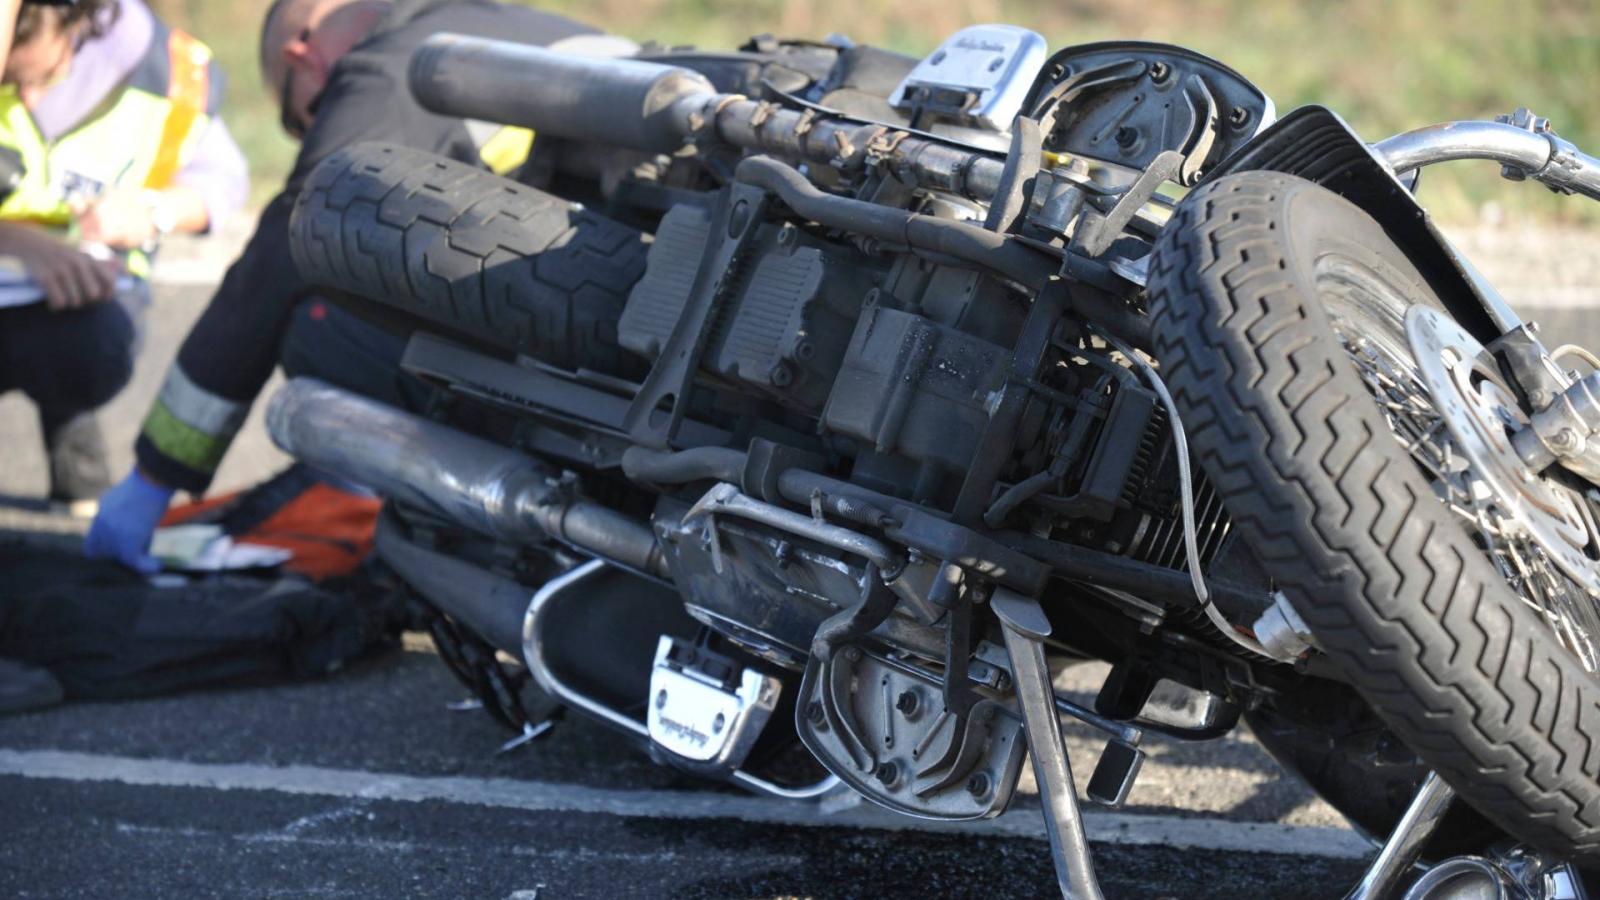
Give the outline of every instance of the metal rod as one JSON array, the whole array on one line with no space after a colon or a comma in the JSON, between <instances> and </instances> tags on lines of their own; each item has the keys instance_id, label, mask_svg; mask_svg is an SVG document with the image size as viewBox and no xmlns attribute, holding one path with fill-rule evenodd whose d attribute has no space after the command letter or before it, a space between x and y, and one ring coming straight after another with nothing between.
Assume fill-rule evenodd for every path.
<instances>
[{"instance_id":1,"label":"metal rod","mask_svg":"<svg viewBox=\"0 0 1600 900\"><path fill-rule=\"evenodd\" d=\"M1406 873L1417 860L1423 847L1435 831L1447 811L1454 796L1454 790L1435 773L1430 771L1387 841L1365 873L1360 883L1346 896L1346 900L1385 900L1390 897Z\"/></svg>"},{"instance_id":2,"label":"metal rod","mask_svg":"<svg viewBox=\"0 0 1600 900\"><path fill-rule=\"evenodd\" d=\"M650 741L647 724L596 700L564 682L549 665L544 655L543 619L555 599L571 588L604 571L611 564L597 559L582 564L548 582L536 592L529 604L523 620L522 652L530 673L540 687L563 704L646 741ZM737 769L728 780L750 791L782 799L797 800L815 799L833 790L841 783L836 776L830 775L813 784L796 787L786 787Z\"/></svg>"},{"instance_id":3,"label":"metal rod","mask_svg":"<svg viewBox=\"0 0 1600 900\"><path fill-rule=\"evenodd\" d=\"M1002 587L996 588L989 604L1000 620L1007 651L1011 658L1014 687L1026 728L1029 750L1038 784L1061 894L1068 900L1099 900L1102 896L1094 870L1057 711L1057 706L1042 641L1051 632L1049 623L1037 601Z\"/></svg>"},{"instance_id":4,"label":"metal rod","mask_svg":"<svg viewBox=\"0 0 1600 900\"><path fill-rule=\"evenodd\" d=\"M711 515L727 515L750 520L801 536L838 550L864 558L875 564L886 579L892 579L904 566L887 544L846 528L834 525L748 497L732 484L720 483L710 489L683 517L684 522Z\"/></svg>"},{"instance_id":5,"label":"metal rod","mask_svg":"<svg viewBox=\"0 0 1600 900\"><path fill-rule=\"evenodd\" d=\"M1394 172L1402 173L1445 161L1476 159L1495 161L1521 171L1529 177L1565 192L1575 192L1600 200L1600 160L1581 152L1569 142L1549 131L1535 131L1502 122L1478 121L1458 121L1434 125L1390 137L1372 147Z\"/></svg>"}]
</instances>

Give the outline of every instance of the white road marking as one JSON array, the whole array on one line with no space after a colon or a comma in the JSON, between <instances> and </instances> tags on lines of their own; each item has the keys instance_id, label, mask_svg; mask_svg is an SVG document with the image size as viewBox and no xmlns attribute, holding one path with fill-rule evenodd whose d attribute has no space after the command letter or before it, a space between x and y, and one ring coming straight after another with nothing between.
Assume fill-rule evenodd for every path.
<instances>
[{"instance_id":1,"label":"white road marking","mask_svg":"<svg viewBox=\"0 0 1600 900\"><path fill-rule=\"evenodd\" d=\"M318 767L199 763L165 759L147 759L63 751L0 749L0 775L151 786L263 791L354 799L421 802L438 801L537 812L567 812L641 818L741 820L754 823L808 827L850 827L885 830L916 830L1045 839L1042 817L1030 803L1019 803L997 819L974 823L931 822L900 816L868 804L826 813L819 806L746 795L653 790L620 790L568 784L493 778L426 777ZM1096 842L1230 852L1261 852L1333 858L1360 858L1372 851L1368 842L1347 829L1107 812L1090 809L1084 814L1089 838Z\"/></svg>"}]
</instances>

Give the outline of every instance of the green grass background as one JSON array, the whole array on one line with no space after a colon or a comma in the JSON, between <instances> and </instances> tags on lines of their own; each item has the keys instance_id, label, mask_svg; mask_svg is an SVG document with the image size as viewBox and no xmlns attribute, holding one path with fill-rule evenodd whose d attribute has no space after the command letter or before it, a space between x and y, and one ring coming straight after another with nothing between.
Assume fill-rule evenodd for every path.
<instances>
[{"instance_id":1,"label":"green grass background","mask_svg":"<svg viewBox=\"0 0 1600 900\"><path fill-rule=\"evenodd\" d=\"M1600 156L1600 0L1389 0L1319 0L1291 3L1272 0L860 0L552 0L534 4L639 40L727 49L756 33L819 38L831 32L913 54L927 53L948 33L971 23L1004 22L1031 27L1046 36L1052 47L1117 38L1169 41L1215 56L1245 74L1273 97L1281 113L1307 103L1324 103L1341 113L1368 141L1439 120L1493 116L1523 104L1550 118L1560 133ZM170 23L190 31L213 46L232 78L226 119L252 162L257 201L269 196L293 157L293 147L279 131L256 65L257 28L269 0L153 0L152 5ZM1491 209L1508 223L1531 219L1600 225L1600 204L1553 196L1540 187L1505 183L1488 163L1456 163L1428 172L1422 197L1441 219L1474 222Z\"/></svg>"}]
</instances>

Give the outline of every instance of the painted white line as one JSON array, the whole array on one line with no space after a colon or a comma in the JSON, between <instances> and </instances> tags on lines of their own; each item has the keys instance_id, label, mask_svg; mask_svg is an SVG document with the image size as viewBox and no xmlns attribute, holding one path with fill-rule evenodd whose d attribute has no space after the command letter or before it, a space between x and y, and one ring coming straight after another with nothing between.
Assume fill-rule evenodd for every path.
<instances>
[{"instance_id":1,"label":"painted white line","mask_svg":"<svg viewBox=\"0 0 1600 900\"><path fill-rule=\"evenodd\" d=\"M436 801L538 812L568 812L637 818L730 819L772 825L909 830L1046 838L1041 814L1025 799L999 818L977 823L932 822L900 816L867 804L826 812L817 805L737 794L650 790L623 790L513 779L413 776L307 766L274 767L249 764L215 764L46 750L23 751L0 749L0 775L218 790L252 790L343 798L417 802ZM1336 858L1360 858L1371 852L1368 842L1346 829L1087 810L1085 817L1089 838L1095 842L1230 852L1260 852Z\"/></svg>"}]
</instances>

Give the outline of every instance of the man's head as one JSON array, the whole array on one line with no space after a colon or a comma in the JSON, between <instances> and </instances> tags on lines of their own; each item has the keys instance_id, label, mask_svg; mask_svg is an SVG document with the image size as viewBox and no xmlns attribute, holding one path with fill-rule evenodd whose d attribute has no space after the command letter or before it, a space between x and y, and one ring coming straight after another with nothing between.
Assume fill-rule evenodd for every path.
<instances>
[{"instance_id":1,"label":"man's head","mask_svg":"<svg viewBox=\"0 0 1600 900\"><path fill-rule=\"evenodd\" d=\"M269 9L263 22L260 49L260 60L263 81L279 105L283 126L293 137L300 137L313 119L315 101L326 86L335 64L368 34L390 6L389 0L276 0Z\"/></svg>"},{"instance_id":2,"label":"man's head","mask_svg":"<svg viewBox=\"0 0 1600 900\"><path fill-rule=\"evenodd\" d=\"M30 107L51 87L63 79L69 72L78 47L84 42L101 34L115 17L116 0L78 0L74 3L23 3L18 12L11 51L4 65L4 82L15 86L24 104Z\"/></svg>"}]
</instances>

